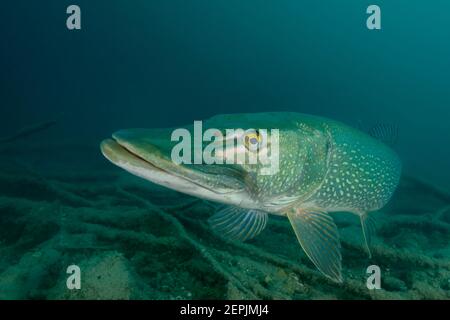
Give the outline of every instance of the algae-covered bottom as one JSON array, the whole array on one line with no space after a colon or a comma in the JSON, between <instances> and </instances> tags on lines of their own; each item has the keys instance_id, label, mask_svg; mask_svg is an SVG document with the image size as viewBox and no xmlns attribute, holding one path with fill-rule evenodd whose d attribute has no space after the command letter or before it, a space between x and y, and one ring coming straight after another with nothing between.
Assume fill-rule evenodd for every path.
<instances>
[{"instance_id":1,"label":"algae-covered bottom","mask_svg":"<svg viewBox=\"0 0 450 320\"><path fill-rule=\"evenodd\" d=\"M450 299L450 196L413 178L404 177L397 192L389 205L382 211L374 215L377 222L377 234L373 244L373 257L369 259L363 247L362 235L358 219L352 215L339 213L333 215L339 228L343 249L343 284L335 284L321 275L303 253L287 220L281 217L271 217L266 230L258 237L245 243L229 242L218 237L211 232L206 220L215 210L214 204L202 201L158 187L116 170L84 172L64 172L41 175L19 165L3 165L0 170L0 299L287 299ZM366 267L374 264L381 268L381 290L368 290L366 286ZM77 264L81 270L81 290L69 290L66 285L68 265Z\"/></svg>"}]
</instances>

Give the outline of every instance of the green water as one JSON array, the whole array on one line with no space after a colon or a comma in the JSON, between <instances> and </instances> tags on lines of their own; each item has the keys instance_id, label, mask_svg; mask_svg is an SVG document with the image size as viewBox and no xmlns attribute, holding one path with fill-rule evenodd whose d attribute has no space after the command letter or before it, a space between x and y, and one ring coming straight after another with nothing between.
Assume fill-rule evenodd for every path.
<instances>
[{"instance_id":1,"label":"green water","mask_svg":"<svg viewBox=\"0 0 450 320\"><path fill-rule=\"evenodd\" d=\"M55 0L42 2L18 1L2 3L0 14L1 45L0 56L0 138L14 135L27 125L56 120L56 125L22 138L0 145L0 299L445 299L450 298L450 186L448 121L450 101L450 25L448 1L377 1L381 9L381 30L368 30L366 25L368 1L328 1L149 0L77 1L82 13L82 30L69 31L66 27L66 9L72 2ZM342 239L344 285L337 285L322 276L302 251L286 218L272 218L262 235L245 243L226 242L213 234L205 221L215 210L214 205L158 187L132 176L111 165L99 152L99 142L119 129L137 127L174 127L222 113L288 111L308 113L339 120L365 131L380 123L396 124L400 133L395 147L404 167L400 186L389 204L375 215L377 226L372 260L366 256L358 220L349 214L333 214ZM382 272L382 290L366 289L366 267L377 264ZM82 290L68 290L66 268L75 263L82 271Z\"/></svg>"}]
</instances>

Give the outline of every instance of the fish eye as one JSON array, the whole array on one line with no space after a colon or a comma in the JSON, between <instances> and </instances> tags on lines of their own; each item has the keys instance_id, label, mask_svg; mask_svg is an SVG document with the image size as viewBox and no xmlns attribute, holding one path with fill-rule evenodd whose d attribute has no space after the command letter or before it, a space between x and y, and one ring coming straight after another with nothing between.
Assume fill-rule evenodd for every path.
<instances>
[{"instance_id":1,"label":"fish eye","mask_svg":"<svg viewBox=\"0 0 450 320\"><path fill-rule=\"evenodd\" d=\"M246 148L252 151L256 151L256 150L262 139L261 135L260 135L259 131L255 130L253 131L251 131L245 135L244 139L244 143Z\"/></svg>"}]
</instances>

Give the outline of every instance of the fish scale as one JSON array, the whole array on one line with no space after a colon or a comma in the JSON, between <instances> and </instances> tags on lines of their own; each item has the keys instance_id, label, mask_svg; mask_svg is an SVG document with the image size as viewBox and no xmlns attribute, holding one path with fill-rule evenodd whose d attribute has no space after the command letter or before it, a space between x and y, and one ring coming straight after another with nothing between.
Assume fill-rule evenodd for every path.
<instances>
[{"instance_id":1,"label":"fish scale","mask_svg":"<svg viewBox=\"0 0 450 320\"><path fill-rule=\"evenodd\" d=\"M339 128L331 128L335 146L329 165L328 172L321 186L310 200L327 211L351 211L357 213L379 210L388 202L398 184L401 170L400 160L392 150L378 141L367 137L364 133L349 129L345 131Z\"/></svg>"}]
</instances>

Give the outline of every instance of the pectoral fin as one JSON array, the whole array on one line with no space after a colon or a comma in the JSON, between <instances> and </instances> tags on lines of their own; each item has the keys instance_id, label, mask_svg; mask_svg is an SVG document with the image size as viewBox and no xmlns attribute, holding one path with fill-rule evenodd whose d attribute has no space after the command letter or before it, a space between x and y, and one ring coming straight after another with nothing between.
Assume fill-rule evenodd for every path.
<instances>
[{"instance_id":1,"label":"pectoral fin","mask_svg":"<svg viewBox=\"0 0 450 320\"><path fill-rule=\"evenodd\" d=\"M331 216L321 210L311 209L306 210L294 209L287 213L287 215L299 242L306 254L320 271L328 277L337 282L342 282L341 267L341 249L338 232L337 228Z\"/></svg>"},{"instance_id":2,"label":"pectoral fin","mask_svg":"<svg viewBox=\"0 0 450 320\"><path fill-rule=\"evenodd\" d=\"M208 221L215 232L224 237L234 240L244 241L255 237L265 228L268 218L268 214L264 211L244 209L230 206L219 211L209 218Z\"/></svg>"}]
</instances>

